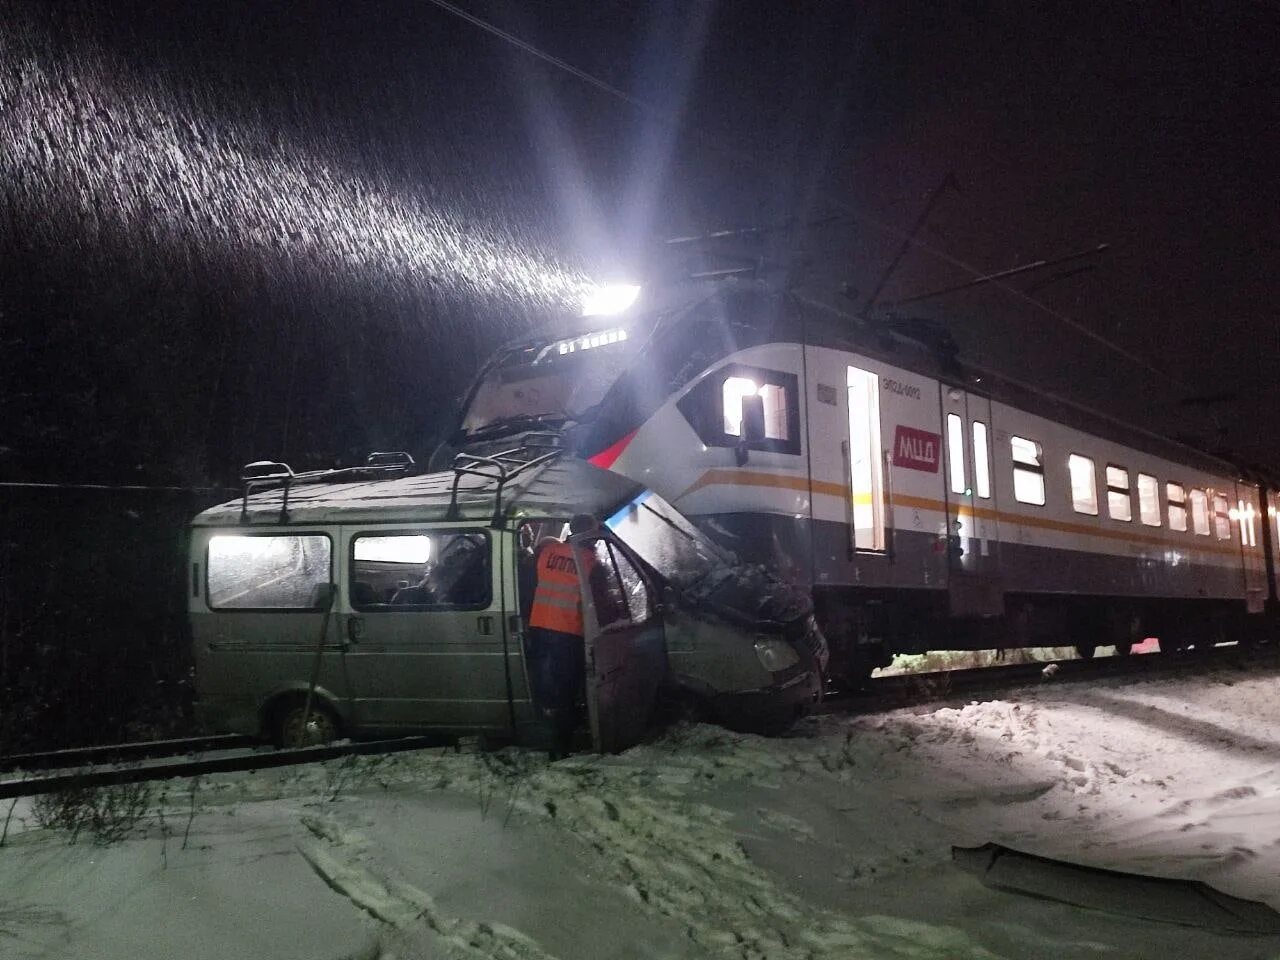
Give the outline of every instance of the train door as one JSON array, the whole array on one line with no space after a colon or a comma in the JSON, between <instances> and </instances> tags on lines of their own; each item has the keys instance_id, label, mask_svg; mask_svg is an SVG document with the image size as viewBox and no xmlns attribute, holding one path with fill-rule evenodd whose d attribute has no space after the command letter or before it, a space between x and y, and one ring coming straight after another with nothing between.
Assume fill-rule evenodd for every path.
<instances>
[{"instance_id":1,"label":"train door","mask_svg":"<svg viewBox=\"0 0 1280 960\"><path fill-rule=\"evenodd\" d=\"M1259 521L1264 520L1260 487L1238 482L1236 486L1237 501L1233 511L1236 521L1241 552L1247 612L1260 614L1264 611L1268 594L1267 573L1263 548L1260 543Z\"/></svg>"},{"instance_id":2,"label":"train door","mask_svg":"<svg viewBox=\"0 0 1280 960\"><path fill-rule=\"evenodd\" d=\"M877 374L851 366L847 370L849 425L849 439L845 447L849 485L849 515L850 545L853 551L887 551L889 545L886 536L886 461L881 440L880 379Z\"/></svg>"},{"instance_id":3,"label":"train door","mask_svg":"<svg viewBox=\"0 0 1280 960\"><path fill-rule=\"evenodd\" d=\"M585 648L586 698L593 745L598 752L618 752L639 742L652 722L659 692L666 680L667 659L663 627L650 586L624 547L609 532L576 535L569 540L575 550L582 600Z\"/></svg>"},{"instance_id":4,"label":"train door","mask_svg":"<svg viewBox=\"0 0 1280 960\"><path fill-rule=\"evenodd\" d=\"M998 516L992 472L991 427L991 404L989 399L944 384L941 388L945 451L945 486L947 510L948 583L950 611L953 616L997 616L1004 612L1003 590L1000 577Z\"/></svg>"},{"instance_id":5,"label":"train door","mask_svg":"<svg viewBox=\"0 0 1280 960\"><path fill-rule=\"evenodd\" d=\"M353 709L361 726L373 729L419 728L506 730L512 725L508 676L508 645L504 598L513 596L513 585L503 579L511 565L500 562L511 535L484 527L449 525L406 524L398 527L346 527L342 533L349 563L347 583L350 611L341 625L347 645L345 668L355 701Z\"/></svg>"}]
</instances>

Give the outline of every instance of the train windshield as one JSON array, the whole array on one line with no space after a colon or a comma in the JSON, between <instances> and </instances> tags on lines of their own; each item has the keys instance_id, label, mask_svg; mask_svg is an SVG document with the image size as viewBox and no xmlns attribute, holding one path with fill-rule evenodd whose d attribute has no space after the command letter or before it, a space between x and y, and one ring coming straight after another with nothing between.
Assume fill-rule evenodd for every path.
<instances>
[{"instance_id":1,"label":"train windshield","mask_svg":"<svg viewBox=\"0 0 1280 960\"><path fill-rule=\"evenodd\" d=\"M586 411L598 404L634 356L638 340L628 336L627 330L619 328L512 349L491 364L474 394L462 423L462 431L469 436L494 431L509 425L532 426L544 423L560 423L577 419Z\"/></svg>"}]
</instances>

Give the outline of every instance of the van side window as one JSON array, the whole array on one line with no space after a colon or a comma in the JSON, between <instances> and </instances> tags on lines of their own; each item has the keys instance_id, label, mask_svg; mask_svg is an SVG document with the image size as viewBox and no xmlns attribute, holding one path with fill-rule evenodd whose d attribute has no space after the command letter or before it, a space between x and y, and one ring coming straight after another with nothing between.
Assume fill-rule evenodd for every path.
<instances>
[{"instance_id":1,"label":"van side window","mask_svg":"<svg viewBox=\"0 0 1280 960\"><path fill-rule=\"evenodd\" d=\"M592 583L598 626L603 627L618 623L642 624L651 618L652 613L647 584L625 555L610 542L602 539L597 541L595 545L597 564L603 575L598 582Z\"/></svg>"},{"instance_id":2,"label":"van side window","mask_svg":"<svg viewBox=\"0 0 1280 960\"><path fill-rule=\"evenodd\" d=\"M364 611L401 611L482 609L489 606L492 582L489 539L485 531L404 531L362 534L353 538L349 589L352 608Z\"/></svg>"},{"instance_id":3,"label":"van side window","mask_svg":"<svg viewBox=\"0 0 1280 960\"><path fill-rule=\"evenodd\" d=\"M1095 465L1092 459L1076 454L1071 454L1068 459L1073 508L1077 512L1097 516L1098 506Z\"/></svg>"},{"instance_id":4,"label":"van side window","mask_svg":"<svg viewBox=\"0 0 1280 960\"><path fill-rule=\"evenodd\" d=\"M1193 532L1197 535L1209 536L1210 530L1208 499L1205 490L1194 488L1190 490L1190 500Z\"/></svg>"},{"instance_id":5,"label":"van side window","mask_svg":"<svg viewBox=\"0 0 1280 960\"><path fill-rule=\"evenodd\" d=\"M235 610L316 610L322 606L324 591L331 580L331 541L325 534L216 534L209 539L206 562L208 604L212 609Z\"/></svg>"},{"instance_id":6,"label":"van side window","mask_svg":"<svg viewBox=\"0 0 1280 960\"><path fill-rule=\"evenodd\" d=\"M1043 506L1045 502L1044 470L1041 445L1035 441L1012 435L1010 441L1013 465L1014 495L1019 502Z\"/></svg>"},{"instance_id":7,"label":"van side window","mask_svg":"<svg viewBox=\"0 0 1280 960\"><path fill-rule=\"evenodd\" d=\"M1170 482L1166 484L1166 495L1168 507L1169 526L1171 530L1183 532L1187 531L1187 513L1185 499L1185 488L1180 484Z\"/></svg>"}]
</instances>

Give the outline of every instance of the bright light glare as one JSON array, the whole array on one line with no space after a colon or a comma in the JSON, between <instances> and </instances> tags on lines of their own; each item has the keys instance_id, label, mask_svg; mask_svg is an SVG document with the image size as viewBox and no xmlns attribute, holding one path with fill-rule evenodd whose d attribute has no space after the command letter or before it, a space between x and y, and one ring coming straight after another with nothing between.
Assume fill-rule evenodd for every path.
<instances>
[{"instance_id":1,"label":"bright light glare","mask_svg":"<svg viewBox=\"0 0 1280 960\"><path fill-rule=\"evenodd\" d=\"M623 312L633 305L641 291L639 285L623 284L606 284L598 287L584 295L582 316L598 316L613 315Z\"/></svg>"},{"instance_id":2,"label":"bright light glare","mask_svg":"<svg viewBox=\"0 0 1280 960\"><path fill-rule=\"evenodd\" d=\"M292 538L233 534L219 534L210 538L209 549L211 557L233 561L237 560L256 561L271 555L282 553L282 547L292 546Z\"/></svg>"},{"instance_id":3,"label":"bright light glare","mask_svg":"<svg viewBox=\"0 0 1280 960\"><path fill-rule=\"evenodd\" d=\"M361 561L420 564L427 562L431 554L431 541L427 535L399 535L397 536L383 536L361 537L355 541L354 559Z\"/></svg>"},{"instance_id":4,"label":"bright light glare","mask_svg":"<svg viewBox=\"0 0 1280 960\"><path fill-rule=\"evenodd\" d=\"M726 434L732 436L742 436L742 402L744 398L757 395L759 388L755 381L744 377L729 377L724 382L722 390L723 394L723 429Z\"/></svg>"}]
</instances>

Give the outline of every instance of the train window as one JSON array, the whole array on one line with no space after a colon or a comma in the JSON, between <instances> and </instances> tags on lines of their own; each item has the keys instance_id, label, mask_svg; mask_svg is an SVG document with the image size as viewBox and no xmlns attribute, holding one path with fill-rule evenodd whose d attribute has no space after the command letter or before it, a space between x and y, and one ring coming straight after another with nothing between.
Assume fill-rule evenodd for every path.
<instances>
[{"instance_id":1,"label":"train window","mask_svg":"<svg viewBox=\"0 0 1280 960\"><path fill-rule=\"evenodd\" d=\"M974 421L972 425L973 454L974 458L974 476L976 492L980 498L989 498L991 494L990 461L987 428L986 424L980 421Z\"/></svg>"},{"instance_id":2,"label":"train window","mask_svg":"<svg viewBox=\"0 0 1280 960\"><path fill-rule=\"evenodd\" d=\"M1128 470L1114 465L1107 465L1106 470L1109 515L1112 519L1128 522L1132 521L1132 503Z\"/></svg>"},{"instance_id":3,"label":"train window","mask_svg":"<svg viewBox=\"0 0 1280 960\"><path fill-rule=\"evenodd\" d=\"M1170 482L1166 484L1166 495L1168 507L1169 526L1171 530L1183 532L1187 531L1187 513L1185 499L1185 491L1182 485Z\"/></svg>"},{"instance_id":4,"label":"train window","mask_svg":"<svg viewBox=\"0 0 1280 960\"><path fill-rule=\"evenodd\" d=\"M1161 525L1158 482L1154 476L1142 473L1138 473L1137 480L1140 519L1143 524L1157 527Z\"/></svg>"},{"instance_id":5,"label":"train window","mask_svg":"<svg viewBox=\"0 0 1280 960\"><path fill-rule=\"evenodd\" d=\"M1255 517L1257 513L1252 503L1247 504L1242 500L1238 500L1236 516L1238 520L1242 546L1249 547L1256 547Z\"/></svg>"},{"instance_id":6,"label":"train window","mask_svg":"<svg viewBox=\"0 0 1280 960\"><path fill-rule=\"evenodd\" d=\"M1073 508L1076 512L1094 515L1098 515L1098 504L1095 467L1093 459L1077 454L1071 454L1068 459Z\"/></svg>"},{"instance_id":7,"label":"train window","mask_svg":"<svg viewBox=\"0 0 1280 960\"><path fill-rule=\"evenodd\" d=\"M963 432L963 422L958 414L950 413L947 417L948 465L951 492L962 494L967 493L967 486L965 476L965 448Z\"/></svg>"},{"instance_id":8,"label":"train window","mask_svg":"<svg viewBox=\"0 0 1280 960\"><path fill-rule=\"evenodd\" d=\"M800 417L798 399L798 377L794 374L732 363L704 379L678 401L677 407L705 444L715 447L743 447L746 436L752 432L748 412L757 410L763 421L758 425L759 437L745 444L749 449L794 454L800 454Z\"/></svg>"},{"instance_id":9,"label":"train window","mask_svg":"<svg viewBox=\"0 0 1280 960\"><path fill-rule=\"evenodd\" d=\"M352 606L356 610L402 612L433 610L482 609L488 607L491 593L490 553L488 536L482 531L397 531L362 534L352 539L349 593Z\"/></svg>"},{"instance_id":10,"label":"train window","mask_svg":"<svg viewBox=\"0 0 1280 960\"><path fill-rule=\"evenodd\" d=\"M1230 509L1229 502L1225 496L1215 493L1212 497L1213 521L1216 538L1220 540L1227 540L1231 538L1230 517Z\"/></svg>"},{"instance_id":11,"label":"train window","mask_svg":"<svg viewBox=\"0 0 1280 960\"><path fill-rule=\"evenodd\" d=\"M1044 470L1041 445L1035 441L1016 436L1010 436L1010 442L1013 465L1014 495L1019 502L1042 506L1045 502Z\"/></svg>"},{"instance_id":12,"label":"train window","mask_svg":"<svg viewBox=\"0 0 1280 960\"><path fill-rule=\"evenodd\" d=\"M206 594L210 608L229 610L315 610L320 608L323 597L321 589L331 582L331 540L324 534L266 535L218 534L210 538L206 560L207 584Z\"/></svg>"},{"instance_id":13,"label":"train window","mask_svg":"<svg viewBox=\"0 0 1280 960\"><path fill-rule=\"evenodd\" d=\"M724 431L727 436L738 437L743 436L744 400L749 397L759 397L762 401L764 418L763 431L765 440L778 440L785 441L791 439L790 431L787 390L779 384L757 384L752 378L733 376L726 378L722 387Z\"/></svg>"},{"instance_id":14,"label":"train window","mask_svg":"<svg viewBox=\"0 0 1280 960\"><path fill-rule=\"evenodd\" d=\"M1197 535L1209 536L1210 530L1208 499L1205 490L1194 488L1189 493L1191 515L1193 532Z\"/></svg>"}]
</instances>

